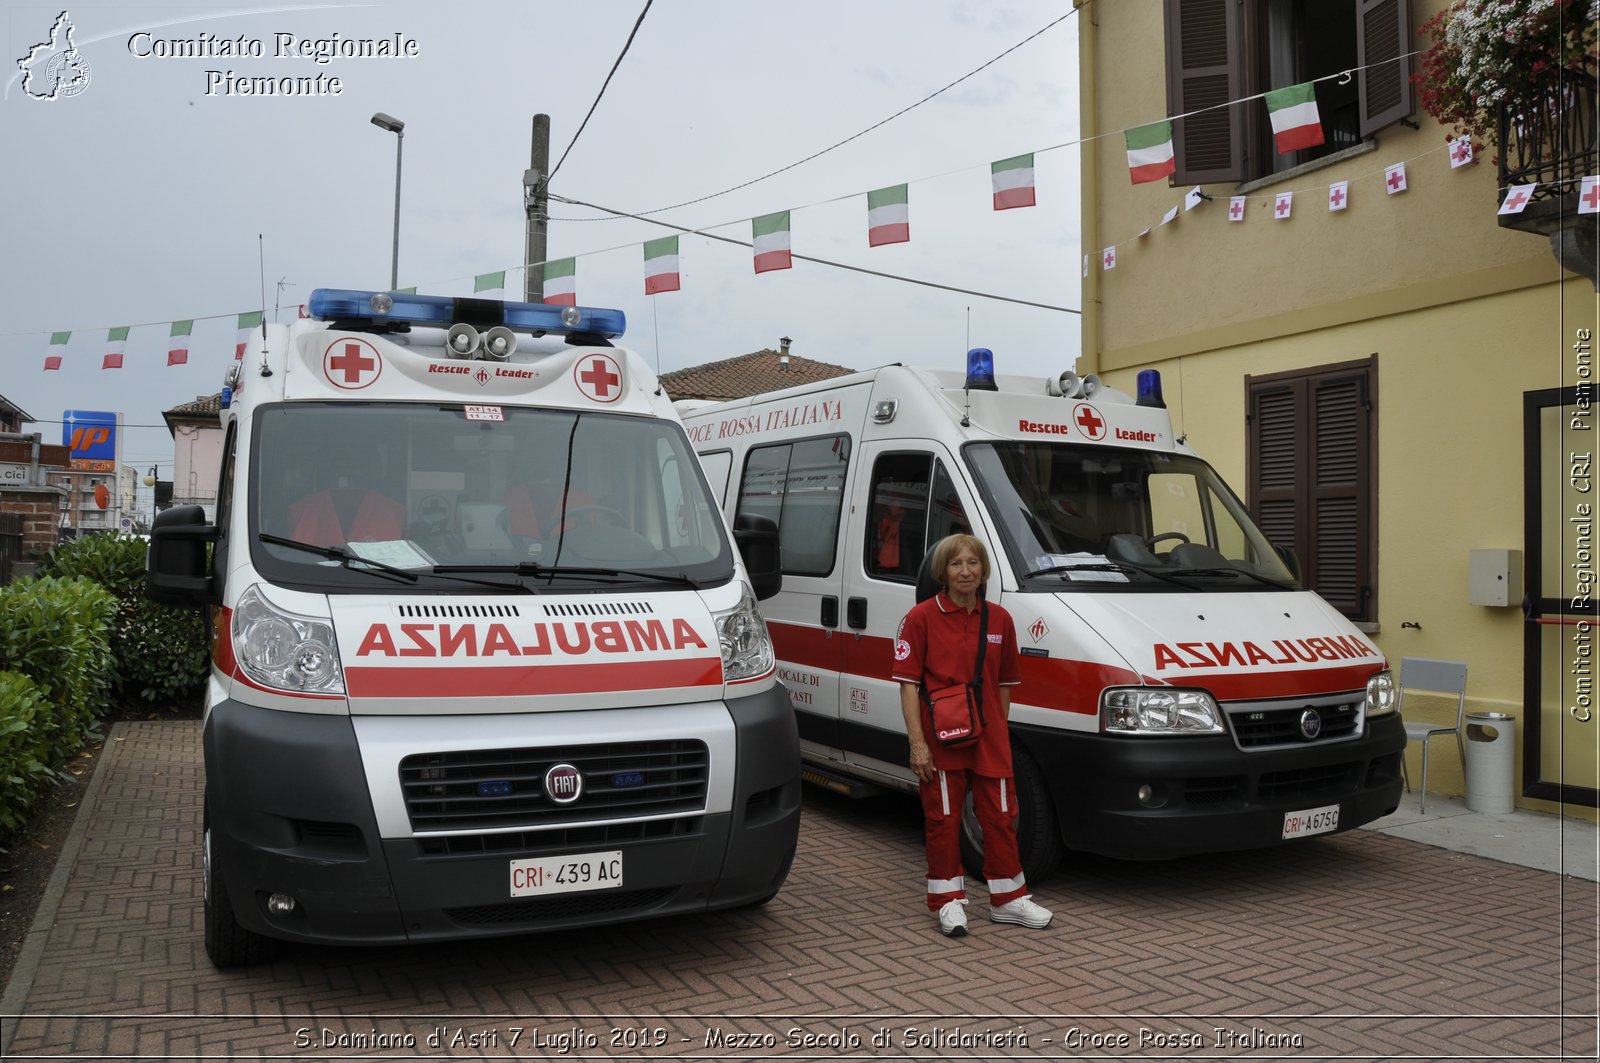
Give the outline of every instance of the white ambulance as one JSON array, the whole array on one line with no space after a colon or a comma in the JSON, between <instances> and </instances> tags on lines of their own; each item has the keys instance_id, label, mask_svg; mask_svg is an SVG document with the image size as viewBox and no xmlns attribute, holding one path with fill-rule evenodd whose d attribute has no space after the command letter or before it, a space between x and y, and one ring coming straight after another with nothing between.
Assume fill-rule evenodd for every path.
<instances>
[{"instance_id":1,"label":"white ambulance","mask_svg":"<svg viewBox=\"0 0 1600 1063\"><path fill-rule=\"evenodd\" d=\"M692 442L728 515L771 517L781 535L782 591L761 604L798 719L807 778L850 793L864 783L915 790L892 661L899 624L917 599L919 569L932 545L951 532L971 531L989 546L993 569L986 594L1011 612L1018 634L1023 675L1010 715L1024 867L1031 878L1045 874L1068 848L1139 860L1300 842L1309 836L1347 830L1393 811L1399 802L1404 734L1385 657L1359 630L1296 579L1292 558L1275 551L1213 469L1174 435L1155 371L1145 371L1139 399L1068 373L1051 381L994 374L992 353L980 348L969 355L969 374L893 366L713 406L680 404ZM969 863L977 865L981 839L969 806L962 843Z\"/></svg>"},{"instance_id":2,"label":"white ambulance","mask_svg":"<svg viewBox=\"0 0 1600 1063\"><path fill-rule=\"evenodd\" d=\"M212 662L204 724L205 948L219 967L255 961L283 941L362 944L413 942L571 927L758 904L781 888L797 845L800 799L797 729L755 597L776 587L776 538L769 528L740 533L737 551L674 412L644 360L608 342L624 330L619 310L324 289L311 295L308 318L268 327L244 346L223 393L224 450L215 524L195 506L171 508L154 521L146 582L151 598L212 608Z\"/></svg>"}]
</instances>

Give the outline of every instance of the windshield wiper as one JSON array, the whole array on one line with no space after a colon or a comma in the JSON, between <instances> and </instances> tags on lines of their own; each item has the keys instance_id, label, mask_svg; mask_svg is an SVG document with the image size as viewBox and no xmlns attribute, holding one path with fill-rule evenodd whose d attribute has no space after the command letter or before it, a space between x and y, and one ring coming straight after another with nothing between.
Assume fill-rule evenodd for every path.
<instances>
[{"instance_id":1,"label":"windshield wiper","mask_svg":"<svg viewBox=\"0 0 1600 1063\"><path fill-rule=\"evenodd\" d=\"M488 565L490 564L436 566L433 571L437 573L468 572L505 572L536 578L583 577L609 579L613 582L657 582L685 586L699 591L703 584L684 573L668 573L612 568L557 565L553 566L531 561L521 561L511 564Z\"/></svg>"},{"instance_id":2,"label":"windshield wiper","mask_svg":"<svg viewBox=\"0 0 1600 1063\"><path fill-rule=\"evenodd\" d=\"M1268 586L1284 590L1295 590L1293 585L1249 570L1229 567L1209 567L1182 570L1184 575L1199 575L1203 576L1220 575L1236 575L1243 576Z\"/></svg>"},{"instance_id":3,"label":"windshield wiper","mask_svg":"<svg viewBox=\"0 0 1600 1063\"><path fill-rule=\"evenodd\" d=\"M262 542L289 547L340 561L345 568L355 571L366 571L387 576L414 584L418 582L418 574L411 570L404 569L358 555L340 547L325 547L268 533L259 533L257 538ZM491 588L502 591L514 591L521 592L527 589L522 583L491 580L484 580L440 574L440 578L468 585ZM436 566L428 574L437 574L440 570Z\"/></svg>"},{"instance_id":4,"label":"windshield wiper","mask_svg":"<svg viewBox=\"0 0 1600 1063\"><path fill-rule=\"evenodd\" d=\"M361 557L341 547L327 547L263 532L256 536L260 542L288 547L339 561L347 569L384 574L405 582L416 583L418 578L414 572Z\"/></svg>"},{"instance_id":5,"label":"windshield wiper","mask_svg":"<svg viewBox=\"0 0 1600 1063\"><path fill-rule=\"evenodd\" d=\"M1165 582L1169 582L1190 590L1198 589L1194 585L1186 583L1172 573L1123 562L1107 560L1103 562L1052 565L1025 573L1023 579L1042 575L1061 574L1073 571L1113 571L1123 573L1136 573L1153 576Z\"/></svg>"}]
</instances>

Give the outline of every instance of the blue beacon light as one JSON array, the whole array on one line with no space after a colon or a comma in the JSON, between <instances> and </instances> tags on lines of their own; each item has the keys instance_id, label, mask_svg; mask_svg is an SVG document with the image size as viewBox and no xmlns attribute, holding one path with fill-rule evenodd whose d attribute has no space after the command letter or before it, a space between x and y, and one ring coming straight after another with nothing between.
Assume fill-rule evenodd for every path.
<instances>
[{"instance_id":1,"label":"blue beacon light","mask_svg":"<svg viewBox=\"0 0 1600 1063\"><path fill-rule=\"evenodd\" d=\"M1162 393L1161 378L1158 370L1152 369L1140 370L1137 376L1137 384L1136 405L1160 408L1166 408Z\"/></svg>"},{"instance_id":2,"label":"blue beacon light","mask_svg":"<svg viewBox=\"0 0 1600 1063\"><path fill-rule=\"evenodd\" d=\"M307 303L312 318L354 321L378 325L399 323L447 327L464 319L481 326L501 324L516 330L552 333L588 332L615 339L625 333L625 316L622 310L504 301L337 289L315 289Z\"/></svg>"},{"instance_id":3,"label":"blue beacon light","mask_svg":"<svg viewBox=\"0 0 1600 1063\"><path fill-rule=\"evenodd\" d=\"M994 377L993 352L986 348L972 348L967 353L966 378L964 386L967 390L984 390L993 391L998 390Z\"/></svg>"}]
</instances>

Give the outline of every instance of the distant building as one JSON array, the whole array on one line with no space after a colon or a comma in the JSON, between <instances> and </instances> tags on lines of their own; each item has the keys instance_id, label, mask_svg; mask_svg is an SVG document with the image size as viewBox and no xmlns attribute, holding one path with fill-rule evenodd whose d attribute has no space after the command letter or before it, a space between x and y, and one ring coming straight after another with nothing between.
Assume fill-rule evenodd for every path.
<instances>
[{"instance_id":1,"label":"distant building","mask_svg":"<svg viewBox=\"0 0 1600 1063\"><path fill-rule=\"evenodd\" d=\"M716 401L742 398L849 374L856 370L794 355L789 352L791 339L783 337L778 350L764 349L745 355L661 374L659 379L668 396L675 401L686 399Z\"/></svg>"},{"instance_id":2,"label":"distant building","mask_svg":"<svg viewBox=\"0 0 1600 1063\"><path fill-rule=\"evenodd\" d=\"M214 520L221 461L223 434L220 421L221 393L196 399L164 411L163 415L174 441L175 464L170 505L200 505L204 510L207 520Z\"/></svg>"},{"instance_id":3,"label":"distant building","mask_svg":"<svg viewBox=\"0 0 1600 1063\"><path fill-rule=\"evenodd\" d=\"M23 423L32 421L31 416L8 400L4 396L0 396L0 433L21 433Z\"/></svg>"}]
</instances>

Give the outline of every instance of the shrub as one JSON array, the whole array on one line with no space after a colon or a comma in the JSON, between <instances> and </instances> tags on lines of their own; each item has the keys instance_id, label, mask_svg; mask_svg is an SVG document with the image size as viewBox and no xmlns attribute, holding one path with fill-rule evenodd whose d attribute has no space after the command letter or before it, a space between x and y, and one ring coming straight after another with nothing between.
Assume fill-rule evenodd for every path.
<instances>
[{"instance_id":1,"label":"shrub","mask_svg":"<svg viewBox=\"0 0 1600 1063\"><path fill-rule=\"evenodd\" d=\"M33 807L54 777L51 753L44 738L45 728L35 724L50 712L49 705L32 680L18 672L0 671L0 839L15 835L26 822Z\"/></svg>"},{"instance_id":2,"label":"shrub","mask_svg":"<svg viewBox=\"0 0 1600 1063\"><path fill-rule=\"evenodd\" d=\"M113 666L108 631L117 606L111 594L90 580L42 577L17 580L0 590L0 671L18 672L30 679L48 711L33 713L29 732L42 744L46 761L53 769L97 734L96 722L107 707Z\"/></svg>"},{"instance_id":3,"label":"shrub","mask_svg":"<svg viewBox=\"0 0 1600 1063\"><path fill-rule=\"evenodd\" d=\"M143 539L93 535L54 547L47 558L42 572L51 576L88 578L103 587L116 599L116 611L109 635L114 662L113 695L118 704L166 707L198 694L209 668L208 631L199 611L154 603L144 596L147 543Z\"/></svg>"}]
</instances>

